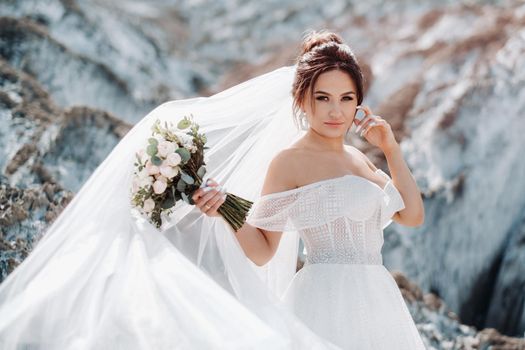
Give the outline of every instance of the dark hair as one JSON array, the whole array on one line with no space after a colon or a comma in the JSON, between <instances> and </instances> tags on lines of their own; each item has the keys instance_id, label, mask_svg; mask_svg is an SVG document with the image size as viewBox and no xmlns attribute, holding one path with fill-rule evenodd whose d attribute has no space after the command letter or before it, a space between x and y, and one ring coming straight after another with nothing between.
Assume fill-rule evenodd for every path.
<instances>
[{"instance_id":1,"label":"dark hair","mask_svg":"<svg viewBox=\"0 0 525 350\"><path fill-rule=\"evenodd\" d=\"M305 100L306 93L309 91L313 109L313 88L320 74L333 70L339 70L347 73L353 81L357 88L356 95L359 106L362 102L363 98L363 75L360 67L351 49L338 34L326 30L312 31L304 33L302 43L301 52L296 61L297 66L292 88L293 104L293 114L295 122L297 123L300 106Z\"/></svg>"}]
</instances>

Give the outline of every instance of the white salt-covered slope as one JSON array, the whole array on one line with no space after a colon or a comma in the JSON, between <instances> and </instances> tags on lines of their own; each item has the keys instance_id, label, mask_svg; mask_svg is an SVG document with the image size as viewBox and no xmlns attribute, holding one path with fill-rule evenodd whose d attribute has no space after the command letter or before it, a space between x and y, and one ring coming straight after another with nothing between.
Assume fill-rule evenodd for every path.
<instances>
[{"instance_id":1,"label":"white salt-covered slope","mask_svg":"<svg viewBox=\"0 0 525 350\"><path fill-rule=\"evenodd\" d=\"M25 62L13 53L6 57L13 68L33 76L58 104L59 122L45 123L47 134L17 113L17 86L4 85L6 94L12 94L11 107L1 111L0 135L10 146L3 154L2 173L13 186L45 186L50 179L69 189L76 190L119 137L118 121L101 111L59 108L79 104L94 106L113 112L122 119L135 112L136 118L166 96L177 97L181 94L195 94L203 86L212 92L224 84L218 79L231 69L230 85L283 64L291 64L302 30L327 26L339 30L352 46L365 67L370 87L365 101L378 113L391 121L402 140L403 149L424 193L427 216L425 226L419 229L408 229L393 225L385 235L385 262L389 268L401 270L420 285L426 299L432 299L430 292L439 295L464 322L482 327L493 326L508 334L523 332L523 224L522 181L512 181L513 172L523 177L517 133L523 128L518 116L523 115L521 61L523 53L524 6L510 2L505 5L457 5L445 8L436 2L363 2L355 3L314 1L308 6L298 3L234 1L202 2L85 1L24 1L0 3L3 16L7 7L16 25L30 30L14 31L22 40L3 39L3 45L12 44L9 49L25 58ZM483 347L480 334L462 325L448 312L414 304L411 309L429 348L450 349ZM60 61L62 69L33 71L27 62L37 60L40 53L53 68ZM185 67L169 60L167 54L174 54L177 62L190 62L194 73L182 68L183 74L173 80L173 67ZM24 230L16 231L16 224L8 227L10 237L30 234L30 219L25 219ZM376 151L357 141L359 146L381 164ZM84 147L68 149L72 139L85 138ZM35 222L45 223L40 209L33 216ZM19 150L28 159L14 159ZM85 150L100 145L93 155ZM16 139L10 131L18 131L22 136ZM505 106L500 114L497 110L498 103ZM15 171L6 173L9 163Z\"/></svg>"},{"instance_id":2,"label":"white salt-covered slope","mask_svg":"<svg viewBox=\"0 0 525 350\"><path fill-rule=\"evenodd\" d=\"M385 260L388 267L403 270L425 290L437 293L466 322L480 327L493 326L509 334L520 335L524 331L525 261L518 251L524 244L514 237L522 225L525 214L525 172L523 136L525 132L525 34L524 7L519 5L508 9L483 7L459 8L439 16L425 34L410 35L411 24L404 25L407 37L415 40L408 50L396 50L396 41L385 44L387 52L398 52L386 67L382 59L371 57L374 80L368 99L381 104L404 85L416 82L419 90L407 116L406 125L410 135L402 141L403 150L425 196L426 224L418 229L409 229L398 226L386 234ZM374 62L382 68L374 70ZM468 19L469 26L464 25L464 18Z\"/></svg>"},{"instance_id":3,"label":"white salt-covered slope","mask_svg":"<svg viewBox=\"0 0 525 350\"><path fill-rule=\"evenodd\" d=\"M0 33L3 44L2 56L12 65L33 75L41 82L60 106L87 105L107 110L125 120L135 122L160 102L193 94L195 81L200 79L200 73L194 72L190 63L182 58L173 58L148 32L148 27L137 18L131 18L121 11L112 11L90 2L64 2L56 0L37 1L31 0L22 0L14 2L0 2L0 13L5 16Z\"/></svg>"}]
</instances>

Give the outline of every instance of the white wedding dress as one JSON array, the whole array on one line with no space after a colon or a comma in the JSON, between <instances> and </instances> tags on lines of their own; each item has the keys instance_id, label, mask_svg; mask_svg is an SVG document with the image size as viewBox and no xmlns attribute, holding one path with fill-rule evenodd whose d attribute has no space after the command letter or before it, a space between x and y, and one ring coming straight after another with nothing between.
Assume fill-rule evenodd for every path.
<instances>
[{"instance_id":1,"label":"white wedding dress","mask_svg":"<svg viewBox=\"0 0 525 350\"><path fill-rule=\"evenodd\" d=\"M294 277L283 296L284 303L307 325L318 334L344 349L424 349L424 346L403 298L394 279L382 263L383 228L389 224L394 213L404 208L403 200L389 177L380 170L376 171L389 180L384 188L362 177L350 175L327 179L293 189L262 196L253 207L247 222L255 226L272 231L298 230L307 251L305 264Z\"/></svg>"},{"instance_id":2,"label":"white wedding dress","mask_svg":"<svg viewBox=\"0 0 525 350\"><path fill-rule=\"evenodd\" d=\"M374 223L388 221L386 211L377 211L394 193L392 184L383 190L350 175L272 196L277 200L281 195L304 194L290 210L280 213L282 221L288 213L302 231L285 227L276 255L265 265L259 268L245 256L232 230L222 218L208 217L192 206L180 201L159 231L131 208L131 184L135 153L146 144L155 120L175 122L191 113L208 140L205 156L207 175L225 186L230 192L255 202L250 213L250 220L260 219L269 197L259 198L267 167L275 154L303 136L293 123L291 88L296 66L289 66L258 76L212 96L173 101L162 104L135 125L94 172L27 257L0 285L0 350L83 349L133 350L152 349L239 349L422 349L415 329L392 279L380 263L381 231ZM295 275L300 234L309 248L308 265ZM331 263L360 261L370 265ZM367 216L371 214L371 221L353 221Z\"/></svg>"}]
</instances>

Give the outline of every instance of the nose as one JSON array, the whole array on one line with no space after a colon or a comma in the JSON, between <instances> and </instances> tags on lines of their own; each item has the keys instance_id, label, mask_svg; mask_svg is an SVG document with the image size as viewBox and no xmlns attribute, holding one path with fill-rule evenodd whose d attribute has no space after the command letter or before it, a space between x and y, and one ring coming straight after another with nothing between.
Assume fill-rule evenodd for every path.
<instances>
[{"instance_id":1,"label":"nose","mask_svg":"<svg viewBox=\"0 0 525 350\"><path fill-rule=\"evenodd\" d=\"M342 109L339 103L336 102L332 104L330 109L329 116L335 119L340 118L342 115Z\"/></svg>"}]
</instances>

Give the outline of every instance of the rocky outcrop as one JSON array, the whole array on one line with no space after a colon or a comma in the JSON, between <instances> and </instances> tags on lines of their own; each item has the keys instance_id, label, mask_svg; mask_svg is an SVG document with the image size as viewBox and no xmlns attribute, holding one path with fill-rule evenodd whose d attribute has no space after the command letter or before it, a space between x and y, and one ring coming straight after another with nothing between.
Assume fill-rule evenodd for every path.
<instances>
[{"instance_id":1,"label":"rocky outcrop","mask_svg":"<svg viewBox=\"0 0 525 350\"><path fill-rule=\"evenodd\" d=\"M0 49L0 55L15 68L25 72L43 83L45 89L49 91L55 101L63 107L79 104L85 104L119 113L124 118L131 121L135 121L148 110L151 109L151 105L141 106L132 99L127 84L117 76L107 66L75 53L57 41L47 33L44 27L28 19L17 19L2 17L0 21L0 38L4 44ZM56 62L61 62L57 66Z\"/></svg>"},{"instance_id":2,"label":"rocky outcrop","mask_svg":"<svg viewBox=\"0 0 525 350\"><path fill-rule=\"evenodd\" d=\"M449 308L445 302L433 293L424 293L418 286L399 271L393 271L392 274L406 302L411 314L415 321L419 332L421 334L427 349L483 349L520 350L525 347L525 339L516 338L503 335L494 328L485 328L479 331L474 327L465 325L461 323L459 317Z\"/></svg>"},{"instance_id":3,"label":"rocky outcrop","mask_svg":"<svg viewBox=\"0 0 525 350\"><path fill-rule=\"evenodd\" d=\"M127 133L131 126L107 113L87 107L76 107L64 110L55 105L47 93L33 77L12 67L6 62L0 59L0 144L5 145L0 151L0 282L22 261L38 242L48 227L72 198L81 185L121 138Z\"/></svg>"},{"instance_id":4,"label":"rocky outcrop","mask_svg":"<svg viewBox=\"0 0 525 350\"><path fill-rule=\"evenodd\" d=\"M63 190L60 186L52 183L45 183L40 186L30 189L24 189L14 188L0 182L0 282L4 280L27 256L43 236L44 229L49 226L70 201L73 196L72 192Z\"/></svg>"},{"instance_id":5,"label":"rocky outcrop","mask_svg":"<svg viewBox=\"0 0 525 350\"><path fill-rule=\"evenodd\" d=\"M199 67L192 63L193 59L187 57L187 52L178 52L172 48L185 34L180 30L169 37L153 25L148 14L126 13L127 7L119 8L117 3L106 2L49 0L45 1L29 0L0 2L0 5L0 38L3 43L0 48L0 55L13 66L35 77L51 95L56 103L62 107L71 107L77 105L86 105L107 111L126 121L135 122L161 102L194 94L198 89L199 82L205 82L207 73L203 66ZM169 29L179 28L185 21L184 17L171 16ZM160 10L159 6L154 6L155 11Z\"/></svg>"},{"instance_id":6,"label":"rocky outcrop","mask_svg":"<svg viewBox=\"0 0 525 350\"><path fill-rule=\"evenodd\" d=\"M508 243L522 225L522 215L525 204L525 188L519 179L525 178L525 168L520 156L524 151L521 135L525 131L521 116L524 105L519 93L525 85L525 76L520 72L525 71L522 15L516 10L509 19L510 10L484 6L475 6L468 8L460 7L455 12L450 9L422 34L414 35L417 40L413 46L422 49L404 53L395 60L394 68L419 62L411 76L398 76L409 86L416 76L420 89L405 117L405 128L410 130L410 136L403 139L403 148L425 197L426 225L417 229L396 227L397 233L390 231L386 240L385 259L387 266L402 270L423 289L439 295L459 316L462 322L481 328L494 327L511 335L523 335L523 271L517 265L525 265L524 256L513 254L510 260ZM459 16L471 16L473 24L457 35L438 45L440 38L436 32L447 33L463 21ZM503 290L515 291L507 294ZM376 76L376 81L384 78Z\"/></svg>"},{"instance_id":7,"label":"rocky outcrop","mask_svg":"<svg viewBox=\"0 0 525 350\"><path fill-rule=\"evenodd\" d=\"M425 198L426 224L416 229L393 225L385 232L384 261L389 269L404 271L395 277L428 345L437 349L520 349L520 341L500 334L522 336L525 328L523 233L524 229L525 167L522 158L525 64L525 6L517 1L483 3L461 2L449 7L436 2L331 1L312 0L307 5L274 3L178 1L176 9L167 2L23 0L0 2L0 123L0 166L3 203L17 203L16 198L37 198L29 209L0 212L5 221L0 245L18 258L1 258L4 277L32 247L39 234L56 214L70 191L76 191L135 121L160 102L175 98L208 95L280 66L293 64L302 32L308 28L326 27L340 32L356 53L365 73L367 85L366 104L390 122ZM354 144L367 153L376 164L386 169L384 155L355 135ZM43 200L39 194L45 186L54 186L53 199ZM33 206L47 215L33 213Z\"/></svg>"}]
</instances>

